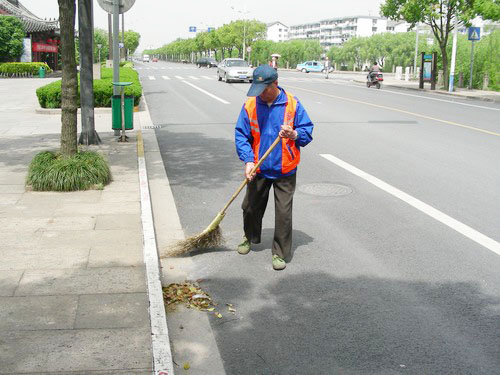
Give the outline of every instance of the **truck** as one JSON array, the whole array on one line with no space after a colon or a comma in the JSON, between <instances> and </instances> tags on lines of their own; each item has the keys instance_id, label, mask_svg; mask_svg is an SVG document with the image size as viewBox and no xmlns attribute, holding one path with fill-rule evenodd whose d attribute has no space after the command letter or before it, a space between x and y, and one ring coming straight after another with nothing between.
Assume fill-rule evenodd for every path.
<instances>
[{"instance_id":1,"label":"truck","mask_svg":"<svg viewBox=\"0 0 500 375\"><path fill-rule=\"evenodd\" d=\"M150 59L149 55L145 54L144 53L142 61L145 62L150 62Z\"/></svg>"}]
</instances>

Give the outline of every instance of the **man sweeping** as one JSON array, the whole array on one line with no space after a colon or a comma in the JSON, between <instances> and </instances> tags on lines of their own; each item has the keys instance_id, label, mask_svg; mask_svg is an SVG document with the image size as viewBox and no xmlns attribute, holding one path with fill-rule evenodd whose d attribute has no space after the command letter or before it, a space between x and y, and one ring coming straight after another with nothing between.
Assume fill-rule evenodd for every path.
<instances>
[{"instance_id":1,"label":"man sweeping","mask_svg":"<svg viewBox=\"0 0 500 375\"><path fill-rule=\"evenodd\" d=\"M245 175L248 181L246 193L242 205L245 238L238 248L239 254L248 254L252 244L261 243L262 220L266 209L271 185L274 191L275 211L275 229L272 247L272 265L275 270L283 270L286 266L286 261L290 259L292 243L292 215L293 197L295 189L297 167L300 161L300 147L306 146L312 139L313 124L299 100L278 85L278 72L268 65L262 65L254 70L252 84L247 94L248 98L241 111L235 129L235 142L238 156L245 164ZM256 172L252 174L255 165L278 136L281 137L281 142L275 147Z\"/></svg>"}]
</instances>

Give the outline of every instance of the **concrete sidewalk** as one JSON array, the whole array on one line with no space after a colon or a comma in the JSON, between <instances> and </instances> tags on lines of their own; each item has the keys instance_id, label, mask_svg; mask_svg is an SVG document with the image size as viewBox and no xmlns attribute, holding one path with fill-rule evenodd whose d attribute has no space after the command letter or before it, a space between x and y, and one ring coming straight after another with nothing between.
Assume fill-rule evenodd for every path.
<instances>
[{"instance_id":1,"label":"concrete sidewalk","mask_svg":"<svg viewBox=\"0 0 500 375\"><path fill-rule=\"evenodd\" d=\"M59 148L60 115L37 114L36 88L51 81L36 79L2 79L0 87L0 223L2 230L0 273L0 374L89 374L151 374L153 360L151 330L148 310L149 304L143 256L143 241L136 137L135 132L129 132L130 143L118 143L110 130L111 113L96 113L96 129L103 141L102 145L93 148L104 154L110 163L113 181L102 190L63 193L26 191L24 184L29 162L38 151ZM134 115L134 128L141 129L140 116Z\"/></svg>"}]
</instances>

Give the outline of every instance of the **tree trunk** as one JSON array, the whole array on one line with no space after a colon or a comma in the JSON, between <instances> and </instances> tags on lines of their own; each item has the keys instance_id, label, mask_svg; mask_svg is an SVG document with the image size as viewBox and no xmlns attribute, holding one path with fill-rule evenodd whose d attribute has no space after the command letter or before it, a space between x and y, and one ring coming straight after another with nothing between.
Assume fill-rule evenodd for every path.
<instances>
[{"instance_id":1,"label":"tree trunk","mask_svg":"<svg viewBox=\"0 0 500 375\"><path fill-rule=\"evenodd\" d=\"M78 0L79 31L80 63L80 94L81 116L81 127L82 129L79 140L79 144L90 145L95 145L101 143L100 138L95 129L94 112L93 70L93 11L92 0Z\"/></svg>"},{"instance_id":2,"label":"tree trunk","mask_svg":"<svg viewBox=\"0 0 500 375\"><path fill-rule=\"evenodd\" d=\"M61 110L62 108L61 121L62 125L61 130L61 154L65 157L69 157L77 153L77 148L77 75L75 55L74 29L75 27L75 0L58 0L59 5L61 44L62 70Z\"/></svg>"}]
</instances>

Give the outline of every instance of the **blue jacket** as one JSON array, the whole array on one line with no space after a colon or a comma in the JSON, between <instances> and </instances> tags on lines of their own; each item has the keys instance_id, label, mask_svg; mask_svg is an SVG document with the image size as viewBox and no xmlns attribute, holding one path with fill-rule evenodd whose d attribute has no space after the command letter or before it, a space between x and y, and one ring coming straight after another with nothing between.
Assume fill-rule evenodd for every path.
<instances>
[{"instance_id":1,"label":"blue jacket","mask_svg":"<svg viewBox=\"0 0 500 375\"><path fill-rule=\"evenodd\" d=\"M284 90L278 86L281 92L270 107L258 97L256 98L257 110L257 116L260 132L259 160L277 137L282 125L287 101L287 96ZM251 133L250 122L245 106L243 106L238 119L235 129L235 142L237 154L242 161L246 163L255 161L255 156L252 147L253 137ZM294 121L294 127L298 134L295 144L298 149L308 144L312 139L312 132L314 126L304 108L295 96L294 98L298 101ZM282 151L279 146L274 149L261 166L259 175L266 178L274 179L291 175L296 172L296 168L284 175L281 170L282 160Z\"/></svg>"}]
</instances>

